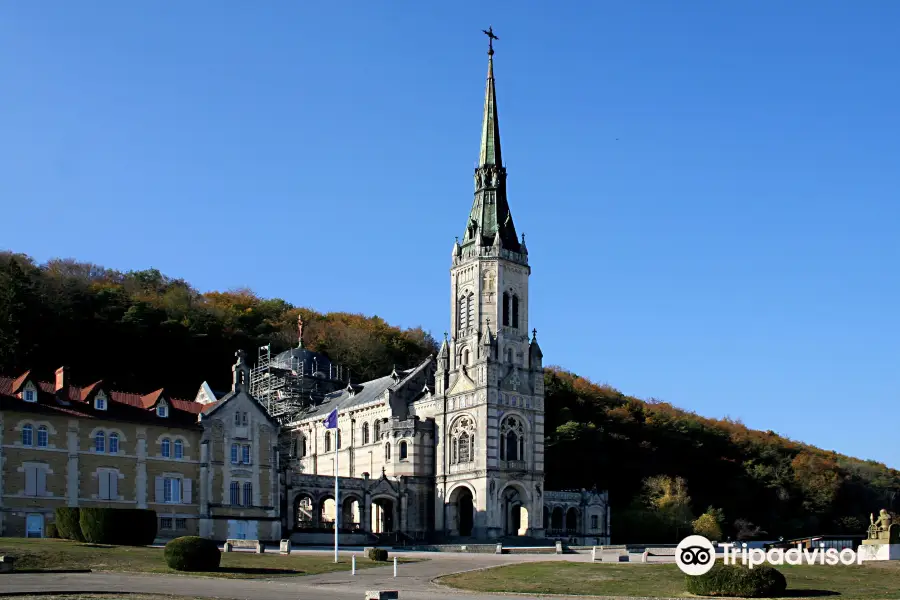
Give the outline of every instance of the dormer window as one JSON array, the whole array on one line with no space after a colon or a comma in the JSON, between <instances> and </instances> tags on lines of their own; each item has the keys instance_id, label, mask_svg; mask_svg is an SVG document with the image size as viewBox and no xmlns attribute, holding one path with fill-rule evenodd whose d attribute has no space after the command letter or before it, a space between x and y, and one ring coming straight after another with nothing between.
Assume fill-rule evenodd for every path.
<instances>
[{"instance_id":1,"label":"dormer window","mask_svg":"<svg viewBox=\"0 0 900 600\"><path fill-rule=\"evenodd\" d=\"M156 413L158 417L165 418L168 416L168 406L165 404L159 404L156 409Z\"/></svg>"},{"instance_id":2,"label":"dormer window","mask_svg":"<svg viewBox=\"0 0 900 600\"><path fill-rule=\"evenodd\" d=\"M94 404L94 409L103 411L107 410L107 400L104 394L99 394L95 397Z\"/></svg>"},{"instance_id":3,"label":"dormer window","mask_svg":"<svg viewBox=\"0 0 900 600\"><path fill-rule=\"evenodd\" d=\"M36 391L33 387L29 387L24 390L23 395L23 400L26 402L35 403L37 400L37 395Z\"/></svg>"}]
</instances>

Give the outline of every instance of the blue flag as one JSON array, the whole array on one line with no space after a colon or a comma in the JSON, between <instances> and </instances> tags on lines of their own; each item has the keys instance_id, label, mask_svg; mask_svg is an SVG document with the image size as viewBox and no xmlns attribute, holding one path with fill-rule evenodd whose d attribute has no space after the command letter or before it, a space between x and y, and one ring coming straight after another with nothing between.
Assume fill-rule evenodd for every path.
<instances>
[{"instance_id":1,"label":"blue flag","mask_svg":"<svg viewBox=\"0 0 900 600\"><path fill-rule=\"evenodd\" d=\"M335 408L328 416L325 421L325 425L326 429L336 429L338 426L338 412Z\"/></svg>"}]
</instances>

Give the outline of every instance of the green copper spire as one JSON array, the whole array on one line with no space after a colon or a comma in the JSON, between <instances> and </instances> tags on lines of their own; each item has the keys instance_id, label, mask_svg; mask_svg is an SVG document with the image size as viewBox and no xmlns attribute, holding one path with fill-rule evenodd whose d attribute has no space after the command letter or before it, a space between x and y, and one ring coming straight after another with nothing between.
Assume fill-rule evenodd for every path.
<instances>
[{"instance_id":1,"label":"green copper spire","mask_svg":"<svg viewBox=\"0 0 900 600\"><path fill-rule=\"evenodd\" d=\"M485 96L479 166L492 165L502 166L498 115L497 110L496 93L492 59L493 51L492 48L489 52L489 60Z\"/></svg>"},{"instance_id":2,"label":"green copper spire","mask_svg":"<svg viewBox=\"0 0 900 600\"><path fill-rule=\"evenodd\" d=\"M489 38L489 60L485 96L479 163L475 171L475 197L467 224L462 246L473 244L483 246L498 247L511 252L521 253L521 246L512 219L506 195L506 182L507 174L502 162L498 114L493 66L493 41L498 39L490 28L483 31Z\"/></svg>"}]
</instances>

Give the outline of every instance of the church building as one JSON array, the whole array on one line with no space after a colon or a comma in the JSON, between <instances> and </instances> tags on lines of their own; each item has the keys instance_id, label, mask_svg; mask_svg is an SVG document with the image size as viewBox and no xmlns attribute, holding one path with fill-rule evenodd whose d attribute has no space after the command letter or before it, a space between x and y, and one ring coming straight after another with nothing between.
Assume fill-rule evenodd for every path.
<instances>
[{"instance_id":1,"label":"church building","mask_svg":"<svg viewBox=\"0 0 900 600\"><path fill-rule=\"evenodd\" d=\"M491 44L489 52L479 159L474 175L474 200L449 258L450 327L436 356L368 382L352 382L346 371L323 355L303 348L302 321L299 346L272 357L269 346L261 348L254 368L239 350L229 393L216 393L204 382L194 400L177 399L161 389L148 393L118 392L102 381L75 386L66 367L57 370L55 381L43 381L30 371L11 377L0 377L0 535L47 536L57 507L135 507L156 510L160 539L194 534L214 539L289 539L298 544L330 544L336 526L346 544L412 544L493 542L533 544L549 538L586 546L610 543L608 492L546 490L543 355L529 317L529 253L514 224L507 195L507 173L503 164ZM324 419L336 410L338 427L326 428ZM341 493L334 494L336 475Z\"/></svg>"},{"instance_id":2,"label":"church building","mask_svg":"<svg viewBox=\"0 0 900 600\"><path fill-rule=\"evenodd\" d=\"M578 543L601 544L609 542L608 493L545 491L543 355L529 320L529 262L525 239L516 232L507 195L507 175L502 156L492 48L490 44L479 159L474 175L474 201L464 224L463 236L452 245L450 272L450 329L437 354L417 366L363 383L348 383L297 413L297 418L285 425L283 435L290 436L291 458L284 482L286 500L284 526L310 538L337 523L341 530L410 539L456 539L493 540L506 537L558 538ZM337 408L338 429L325 429L323 419ZM333 489L335 468L340 479L340 508L335 505Z\"/></svg>"}]
</instances>

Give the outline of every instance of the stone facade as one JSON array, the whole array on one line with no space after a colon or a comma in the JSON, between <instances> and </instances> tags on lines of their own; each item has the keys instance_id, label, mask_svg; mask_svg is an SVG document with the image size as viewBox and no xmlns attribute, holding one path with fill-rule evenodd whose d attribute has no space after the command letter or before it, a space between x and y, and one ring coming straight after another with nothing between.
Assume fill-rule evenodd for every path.
<instances>
[{"instance_id":1,"label":"stone facade","mask_svg":"<svg viewBox=\"0 0 900 600\"><path fill-rule=\"evenodd\" d=\"M58 370L56 383L37 381L28 372L18 378L0 378L0 535L43 536L57 506L149 508L157 512L161 538L200 534L218 539L233 537L280 539L281 531L277 444L278 425L246 391L241 381L247 367L242 358L235 366L235 388L224 398L199 402L170 398L163 389L146 395L114 392L98 382L86 387L69 386L65 369Z\"/></svg>"}]
</instances>

